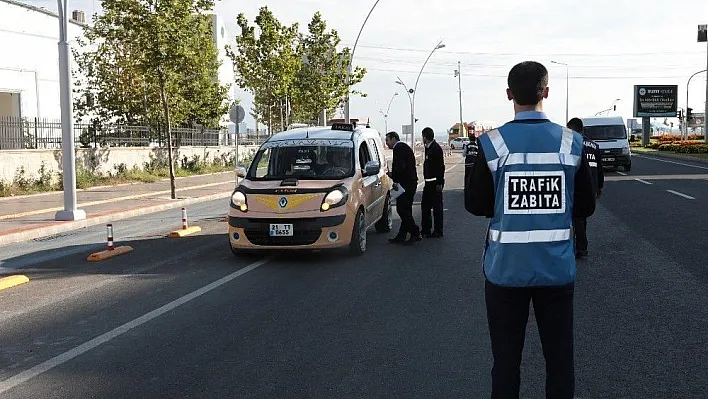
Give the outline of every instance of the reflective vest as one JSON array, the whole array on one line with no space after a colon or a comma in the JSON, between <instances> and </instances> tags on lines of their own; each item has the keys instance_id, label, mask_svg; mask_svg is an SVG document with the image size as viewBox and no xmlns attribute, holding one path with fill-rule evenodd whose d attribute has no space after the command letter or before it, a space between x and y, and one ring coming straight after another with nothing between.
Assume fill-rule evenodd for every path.
<instances>
[{"instance_id":1,"label":"reflective vest","mask_svg":"<svg viewBox=\"0 0 708 399\"><path fill-rule=\"evenodd\" d=\"M512 287L547 286L564 285L574 281L576 269L573 244L572 217L574 179L581 162L583 139L581 135L547 120L516 120L478 137L493 176L495 189L494 215L490 221L483 258L485 276L493 284Z\"/></svg>"}]
</instances>

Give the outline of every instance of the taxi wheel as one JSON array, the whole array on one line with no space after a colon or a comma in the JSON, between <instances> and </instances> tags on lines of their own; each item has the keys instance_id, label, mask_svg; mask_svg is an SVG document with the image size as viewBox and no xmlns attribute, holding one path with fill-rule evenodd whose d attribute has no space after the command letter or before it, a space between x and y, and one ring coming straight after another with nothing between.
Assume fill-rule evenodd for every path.
<instances>
[{"instance_id":1,"label":"taxi wheel","mask_svg":"<svg viewBox=\"0 0 708 399\"><path fill-rule=\"evenodd\" d=\"M354 255L358 256L363 255L366 250L367 242L367 228L365 220L365 216L364 212L361 208L357 213L353 228L351 240L350 245L350 252Z\"/></svg>"},{"instance_id":2,"label":"taxi wheel","mask_svg":"<svg viewBox=\"0 0 708 399\"><path fill-rule=\"evenodd\" d=\"M383 233L390 232L393 226L392 211L392 205L390 195L387 195L385 201L384 208L384 212L380 220L375 224L375 228L378 233Z\"/></svg>"}]
</instances>

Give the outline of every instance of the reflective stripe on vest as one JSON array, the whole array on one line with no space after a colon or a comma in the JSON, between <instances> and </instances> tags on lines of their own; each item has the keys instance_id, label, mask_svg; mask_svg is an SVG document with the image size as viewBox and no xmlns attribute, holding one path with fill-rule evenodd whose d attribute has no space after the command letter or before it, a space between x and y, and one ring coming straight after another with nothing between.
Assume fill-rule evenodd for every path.
<instances>
[{"instance_id":1,"label":"reflective stripe on vest","mask_svg":"<svg viewBox=\"0 0 708 399\"><path fill-rule=\"evenodd\" d=\"M533 164L539 165L544 164L559 164L570 166L576 166L580 164L580 156L571 154L573 139L573 132L568 128L564 129L560 149L558 153L510 153L498 130L489 131L489 137L499 157L487 162L491 171L495 173L500 165L510 165Z\"/></svg>"},{"instance_id":2,"label":"reflective stripe on vest","mask_svg":"<svg viewBox=\"0 0 708 399\"><path fill-rule=\"evenodd\" d=\"M555 242L569 240L572 234L571 229L540 230L522 231L501 231L493 229L489 229L489 240L503 244L525 243Z\"/></svg>"}]
</instances>

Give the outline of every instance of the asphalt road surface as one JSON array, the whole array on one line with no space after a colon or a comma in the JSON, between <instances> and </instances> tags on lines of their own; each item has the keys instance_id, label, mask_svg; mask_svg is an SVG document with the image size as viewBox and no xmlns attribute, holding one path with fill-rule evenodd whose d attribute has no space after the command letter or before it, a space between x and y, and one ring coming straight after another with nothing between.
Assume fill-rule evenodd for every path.
<instances>
[{"instance_id":1,"label":"asphalt road surface","mask_svg":"<svg viewBox=\"0 0 708 399\"><path fill-rule=\"evenodd\" d=\"M0 398L389 398L489 398L491 360L480 261L486 220L466 213L462 205L462 166L453 166L460 156L449 158L445 203L445 239L429 239L413 247L389 245L386 236L370 232L368 253L357 259L342 253L298 255L280 254L235 258L228 249L225 220L226 200L190 206L191 221L204 229L200 235L172 240L163 236L181 223L179 209L115 223L116 244L134 246L134 252L104 262L86 263L86 255L105 246L105 228L99 227L0 248L0 273L23 273L31 277L30 283L0 291ZM706 398L708 387L708 259L708 178L705 166L689 166L636 157L631 174L609 173L604 196L589 223L590 256L579 263L575 305L577 398ZM522 368L522 398L543 398L544 364L535 323L531 315Z\"/></svg>"}]
</instances>

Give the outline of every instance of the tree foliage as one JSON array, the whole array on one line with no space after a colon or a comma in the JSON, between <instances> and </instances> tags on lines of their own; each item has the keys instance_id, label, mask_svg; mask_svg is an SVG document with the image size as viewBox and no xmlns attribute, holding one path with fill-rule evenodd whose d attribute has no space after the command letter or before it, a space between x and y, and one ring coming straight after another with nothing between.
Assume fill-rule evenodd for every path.
<instances>
[{"instance_id":1,"label":"tree foliage","mask_svg":"<svg viewBox=\"0 0 708 399\"><path fill-rule=\"evenodd\" d=\"M319 12L315 13L305 34L300 32L298 23L288 26L282 24L267 7L262 7L254 21L254 25L250 25L244 14L239 14L237 21L241 31L236 39L234 51L229 52L238 70L237 83L241 88L249 90L254 96L253 112L259 121L271 127L280 124L282 128L289 122L316 123L321 109L326 109L330 115L342 105L350 89L362 80L366 72L364 68L358 67L353 70L349 85L346 84L346 71L351 58L349 48L337 49L341 40L335 30L328 30L326 23ZM352 90L352 94L366 95ZM281 113L285 115L281 125Z\"/></svg>"},{"instance_id":2,"label":"tree foliage","mask_svg":"<svg viewBox=\"0 0 708 399\"><path fill-rule=\"evenodd\" d=\"M195 123L214 126L227 111L227 87L222 87L215 78L219 69L218 52L213 40L210 19L204 13L214 6L213 0L102 0L103 14L96 17L94 25L85 29L86 51L74 53L78 68L79 86L75 107L81 115L95 115L102 120L141 124L165 123L167 116L160 101L162 80L172 123L176 125Z\"/></svg>"}]
</instances>

